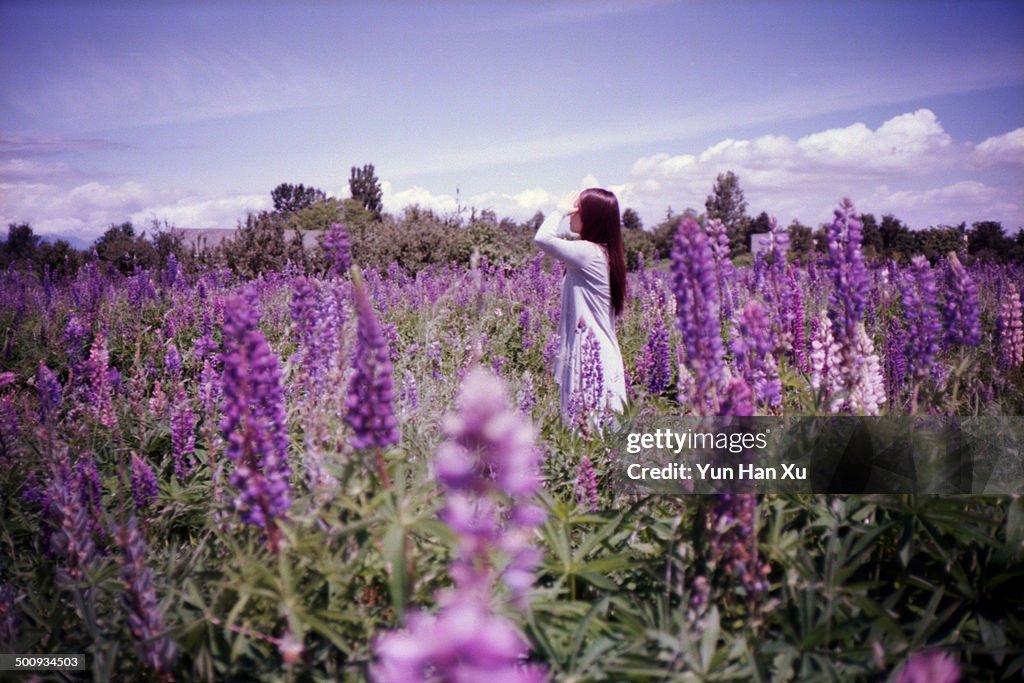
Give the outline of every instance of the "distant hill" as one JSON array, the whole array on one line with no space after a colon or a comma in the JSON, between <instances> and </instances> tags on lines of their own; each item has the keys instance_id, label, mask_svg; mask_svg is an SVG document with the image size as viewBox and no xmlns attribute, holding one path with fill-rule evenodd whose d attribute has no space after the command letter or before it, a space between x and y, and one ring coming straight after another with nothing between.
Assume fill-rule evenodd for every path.
<instances>
[{"instance_id":1,"label":"distant hill","mask_svg":"<svg viewBox=\"0 0 1024 683\"><path fill-rule=\"evenodd\" d=\"M60 240L68 242L71 247L77 250L86 251L90 250L95 240L74 235L69 235L57 233L39 235L42 242L55 243Z\"/></svg>"}]
</instances>

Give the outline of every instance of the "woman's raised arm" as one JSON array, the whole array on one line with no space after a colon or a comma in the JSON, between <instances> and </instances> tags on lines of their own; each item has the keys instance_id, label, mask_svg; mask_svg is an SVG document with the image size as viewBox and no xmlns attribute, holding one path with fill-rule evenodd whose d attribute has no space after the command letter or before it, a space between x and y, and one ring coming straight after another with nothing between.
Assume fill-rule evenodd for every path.
<instances>
[{"instance_id":1,"label":"woman's raised arm","mask_svg":"<svg viewBox=\"0 0 1024 683\"><path fill-rule=\"evenodd\" d=\"M541 224L534 237L534 243L545 253L563 262L568 266L578 268L583 268L593 256L593 252L585 242L562 239L557 236L557 229L564 216L561 212L556 210L550 213Z\"/></svg>"}]
</instances>

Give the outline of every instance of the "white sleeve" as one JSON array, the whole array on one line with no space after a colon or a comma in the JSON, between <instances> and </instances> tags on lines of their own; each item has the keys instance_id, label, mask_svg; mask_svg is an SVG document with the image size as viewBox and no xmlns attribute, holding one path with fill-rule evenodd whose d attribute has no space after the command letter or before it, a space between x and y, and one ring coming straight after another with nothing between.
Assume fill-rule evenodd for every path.
<instances>
[{"instance_id":1,"label":"white sleeve","mask_svg":"<svg viewBox=\"0 0 1024 683\"><path fill-rule=\"evenodd\" d=\"M564 216L560 211L554 211L547 216L538 229L534 237L535 244L545 253L563 262L568 266L579 269L584 267L593 257L593 251L588 244L583 241L562 239L557 236L557 230Z\"/></svg>"}]
</instances>

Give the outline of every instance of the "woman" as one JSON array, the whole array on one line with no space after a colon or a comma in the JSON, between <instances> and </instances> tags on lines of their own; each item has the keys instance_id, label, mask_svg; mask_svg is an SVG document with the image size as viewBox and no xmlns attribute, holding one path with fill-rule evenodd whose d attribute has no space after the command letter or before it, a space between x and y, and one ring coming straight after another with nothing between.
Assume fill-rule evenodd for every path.
<instances>
[{"instance_id":1,"label":"woman","mask_svg":"<svg viewBox=\"0 0 1024 683\"><path fill-rule=\"evenodd\" d=\"M574 394L581 387L584 343L589 330L597 340L603 389L598 409L623 410L626 399L624 367L615 329L616 317L622 314L626 292L626 271L618 201L612 192L598 188L589 188L580 193L572 210L565 214L555 211L544 220L533 239L541 250L565 264L566 272L563 282L561 314L558 325L560 348L555 365L555 380L560 386L560 405L563 422L570 425L576 417L570 408ZM561 239L556 235L567 215L569 232L579 236L578 240Z\"/></svg>"}]
</instances>

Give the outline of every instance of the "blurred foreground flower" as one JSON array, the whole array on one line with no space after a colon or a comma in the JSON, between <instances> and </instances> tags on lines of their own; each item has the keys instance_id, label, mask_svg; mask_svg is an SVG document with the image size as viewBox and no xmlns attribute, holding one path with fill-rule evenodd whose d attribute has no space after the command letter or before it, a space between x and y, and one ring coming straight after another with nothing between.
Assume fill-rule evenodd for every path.
<instances>
[{"instance_id":1,"label":"blurred foreground flower","mask_svg":"<svg viewBox=\"0 0 1024 683\"><path fill-rule=\"evenodd\" d=\"M959 668L955 661L947 655L939 652L920 652L913 654L901 671L896 683L958 683L960 676Z\"/></svg>"},{"instance_id":2,"label":"blurred foreground flower","mask_svg":"<svg viewBox=\"0 0 1024 683\"><path fill-rule=\"evenodd\" d=\"M540 555L529 542L534 530L543 521L544 512L529 501L539 487L533 425L520 413L508 406L504 382L478 367L467 375L462 386L459 412L445 416L442 426L446 439L437 450L436 473L448 500L441 516L459 538L459 549L449 571L455 587L438 595L438 614L410 614L403 629L379 636L375 648L379 661L373 672L375 681L394 683L437 681L498 681L527 682L547 680L545 669L524 663L530 648L512 622L494 612L489 600L496 579L502 578L518 605L523 606Z\"/></svg>"}]
</instances>

